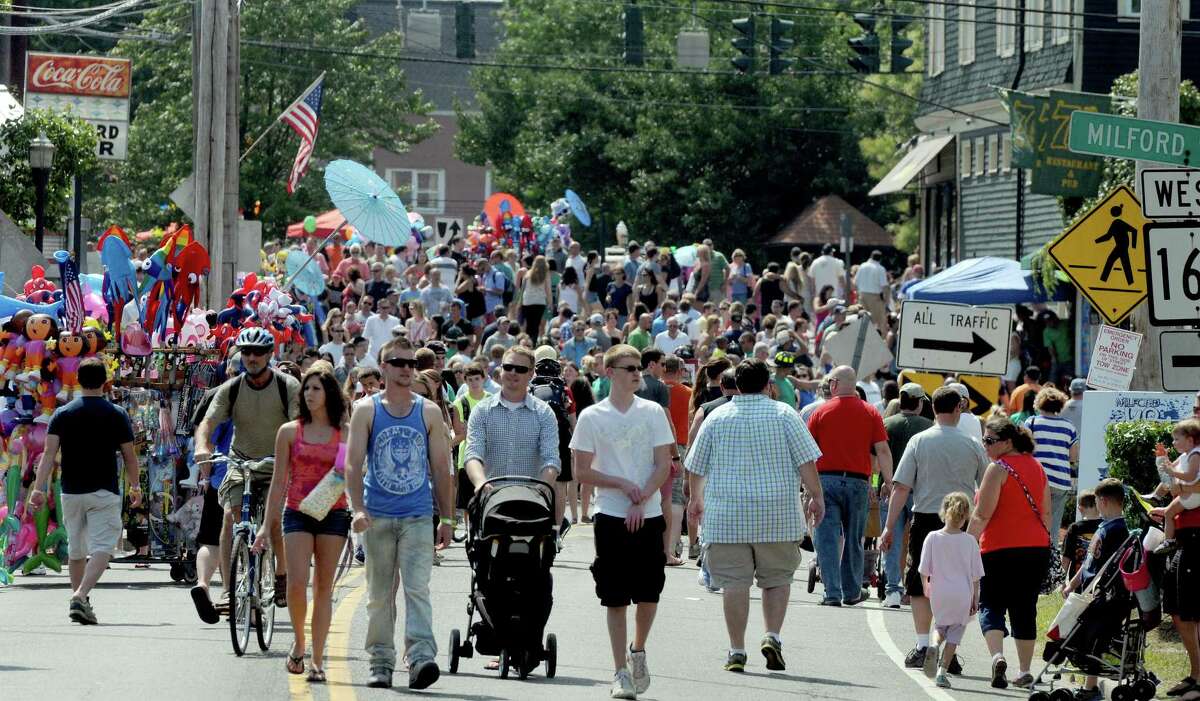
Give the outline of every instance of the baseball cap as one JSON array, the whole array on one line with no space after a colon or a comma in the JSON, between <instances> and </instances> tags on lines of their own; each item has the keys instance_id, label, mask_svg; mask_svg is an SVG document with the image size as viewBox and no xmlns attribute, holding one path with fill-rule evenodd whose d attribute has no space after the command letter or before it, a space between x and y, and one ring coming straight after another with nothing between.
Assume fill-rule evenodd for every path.
<instances>
[{"instance_id":1,"label":"baseball cap","mask_svg":"<svg viewBox=\"0 0 1200 701\"><path fill-rule=\"evenodd\" d=\"M600 313L595 313L590 316L589 321L590 324L604 324L604 318Z\"/></svg>"},{"instance_id":2,"label":"baseball cap","mask_svg":"<svg viewBox=\"0 0 1200 701\"><path fill-rule=\"evenodd\" d=\"M556 349L548 345L542 345L534 351L535 362L547 359L557 360L558 356Z\"/></svg>"},{"instance_id":3,"label":"baseball cap","mask_svg":"<svg viewBox=\"0 0 1200 701\"><path fill-rule=\"evenodd\" d=\"M969 399L969 390L963 383L954 382L946 385L956 392L964 399Z\"/></svg>"},{"instance_id":4,"label":"baseball cap","mask_svg":"<svg viewBox=\"0 0 1200 701\"><path fill-rule=\"evenodd\" d=\"M924 389L920 384L913 382L903 384L900 389L900 393L918 399L926 399L927 395Z\"/></svg>"},{"instance_id":5,"label":"baseball cap","mask_svg":"<svg viewBox=\"0 0 1200 701\"><path fill-rule=\"evenodd\" d=\"M778 331L775 336L775 340L779 343L783 343L792 340L792 332L786 328Z\"/></svg>"},{"instance_id":6,"label":"baseball cap","mask_svg":"<svg viewBox=\"0 0 1200 701\"><path fill-rule=\"evenodd\" d=\"M461 329L456 326L451 326L444 334L444 340L455 341L463 337L463 333Z\"/></svg>"},{"instance_id":7,"label":"baseball cap","mask_svg":"<svg viewBox=\"0 0 1200 701\"><path fill-rule=\"evenodd\" d=\"M774 367L793 367L795 363L795 355L786 351L778 351L768 363L769 366Z\"/></svg>"},{"instance_id":8,"label":"baseball cap","mask_svg":"<svg viewBox=\"0 0 1200 701\"><path fill-rule=\"evenodd\" d=\"M1087 381L1083 378L1075 378L1070 383L1069 388L1070 394L1081 394L1087 390Z\"/></svg>"}]
</instances>

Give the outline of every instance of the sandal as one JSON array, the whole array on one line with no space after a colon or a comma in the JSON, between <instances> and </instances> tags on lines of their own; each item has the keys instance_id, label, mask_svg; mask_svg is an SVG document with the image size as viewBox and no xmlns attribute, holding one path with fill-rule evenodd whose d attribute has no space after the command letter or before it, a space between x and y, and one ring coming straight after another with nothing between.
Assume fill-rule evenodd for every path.
<instances>
[{"instance_id":1,"label":"sandal","mask_svg":"<svg viewBox=\"0 0 1200 701\"><path fill-rule=\"evenodd\" d=\"M1165 693L1169 696L1181 696L1197 688L1197 680L1189 676L1183 679Z\"/></svg>"},{"instance_id":2,"label":"sandal","mask_svg":"<svg viewBox=\"0 0 1200 701\"><path fill-rule=\"evenodd\" d=\"M681 566L686 563L682 560L677 557L668 557L665 565L668 567L676 567Z\"/></svg>"},{"instance_id":3,"label":"sandal","mask_svg":"<svg viewBox=\"0 0 1200 701\"><path fill-rule=\"evenodd\" d=\"M305 670L304 659L303 655L299 656L293 656L289 654L285 664L287 670L290 674L297 675L303 674Z\"/></svg>"},{"instance_id":4,"label":"sandal","mask_svg":"<svg viewBox=\"0 0 1200 701\"><path fill-rule=\"evenodd\" d=\"M324 670L314 666L309 669L306 681L310 683L326 683L326 674Z\"/></svg>"},{"instance_id":5,"label":"sandal","mask_svg":"<svg viewBox=\"0 0 1200 701\"><path fill-rule=\"evenodd\" d=\"M492 671L500 669L500 661L499 657L495 657L488 662L485 666L485 670Z\"/></svg>"}]
</instances>

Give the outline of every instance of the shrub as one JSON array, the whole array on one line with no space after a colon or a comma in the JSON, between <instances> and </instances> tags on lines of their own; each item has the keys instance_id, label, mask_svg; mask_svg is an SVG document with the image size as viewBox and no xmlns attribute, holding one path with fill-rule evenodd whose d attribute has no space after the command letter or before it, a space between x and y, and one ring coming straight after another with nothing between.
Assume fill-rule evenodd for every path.
<instances>
[{"instance_id":1,"label":"shrub","mask_svg":"<svg viewBox=\"0 0 1200 701\"><path fill-rule=\"evenodd\" d=\"M1170 421L1137 420L1110 424L1106 427L1105 436L1107 461L1109 469L1108 476L1122 480L1127 487L1143 494L1153 491L1160 481L1155 463L1155 447L1158 442L1168 447L1168 454L1173 460L1177 455L1172 446L1171 431L1174 423ZM1143 511L1132 498L1126 498L1126 518L1131 528L1145 527L1146 521Z\"/></svg>"}]
</instances>

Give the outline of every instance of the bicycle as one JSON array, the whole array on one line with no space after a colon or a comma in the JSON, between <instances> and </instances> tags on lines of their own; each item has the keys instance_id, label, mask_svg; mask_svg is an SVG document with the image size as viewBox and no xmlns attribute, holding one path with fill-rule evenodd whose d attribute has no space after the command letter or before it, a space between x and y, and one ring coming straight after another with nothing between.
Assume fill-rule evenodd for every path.
<instances>
[{"instance_id":1,"label":"bicycle","mask_svg":"<svg viewBox=\"0 0 1200 701\"><path fill-rule=\"evenodd\" d=\"M240 516L233 526L233 536L229 572L229 578L233 585L230 589L230 609L229 616L231 639L235 654L240 657L244 655L249 645L250 630L252 622L260 650L269 650L273 637L276 611L275 600L275 559L270 539L260 554L251 550L259 525L263 521L266 499L258 497L252 482L252 473L270 472L274 464L274 456L256 460L247 460L225 455L215 454L204 463L225 461L229 464L227 475L235 469L241 473L244 484Z\"/></svg>"}]
</instances>

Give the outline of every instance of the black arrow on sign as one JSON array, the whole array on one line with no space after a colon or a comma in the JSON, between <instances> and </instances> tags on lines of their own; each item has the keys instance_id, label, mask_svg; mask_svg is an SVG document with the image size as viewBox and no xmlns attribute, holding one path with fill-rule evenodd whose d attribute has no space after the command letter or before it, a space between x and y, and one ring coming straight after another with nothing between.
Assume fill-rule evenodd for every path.
<instances>
[{"instance_id":1,"label":"black arrow on sign","mask_svg":"<svg viewBox=\"0 0 1200 701\"><path fill-rule=\"evenodd\" d=\"M461 227L458 221L454 220L450 225L449 229L453 238L457 238L461 231Z\"/></svg>"},{"instance_id":2,"label":"black arrow on sign","mask_svg":"<svg viewBox=\"0 0 1200 701\"><path fill-rule=\"evenodd\" d=\"M955 352L972 353L969 362L973 363L993 352L995 348L987 341L976 333L972 331L972 338L971 342L959 341L951 341L936 339L928 339L916 338L913 342L914 349Z\"/></svg>"},{"instance_id":3,"label":"black arrow on sign","mask_svg":"<svg viewBox=\"0 0 1200 701\"><path fill-rule=\"evenodd\" d=\"M1200 355L1174 355L1172 358L1172 366L1179 368L1200 368Z\"/></svg>"}]
</instances>

